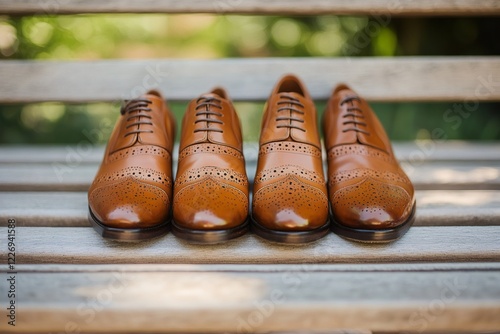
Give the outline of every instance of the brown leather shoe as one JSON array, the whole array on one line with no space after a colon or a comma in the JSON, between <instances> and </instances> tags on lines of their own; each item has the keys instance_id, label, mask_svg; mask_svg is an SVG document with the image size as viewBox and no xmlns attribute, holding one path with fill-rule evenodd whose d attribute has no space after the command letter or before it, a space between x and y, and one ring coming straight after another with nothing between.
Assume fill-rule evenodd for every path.
<instances>
[{"instance_id":1,"label":"brown leather shoe","mask_svg":"<svg viewBox=\"0 0 500 334\"><path fill-rule=\"evenodd\" d=\"M248 228L249 188L242 148L242 136L239 119L233 107L232 103L223 89L218 88L191 101L183 118L177 175L174 186L174 196L173 213L174 219L172 232L177 236L197 243L216 243L237 237L245 233Z\"/></svg>"},{"instance_id":2,"label":"brown leather shoe","mask_svg":"<svg viewBox=\"0 0 500 334\"><path fill-rule=\"evenodd\" d=\"M89 219L95 230L104 237L122 240L140 240L160 235L168 231L171 205L172 179L172 163L171 154L174 140L175 120L159 92L151 91L144 96L127 102L121 109L121 114L109 140L101 166L88 192L89 212Z\"/></svg>"},{"instance_id":3,"label":"brown leather shoe","mask_svg":"<svg viewBox=\"0 0 500 334\"><path fill-rule=\"evenodd\" d=\"M302 243L317 240L328 233L328 201L326 184L323 172L321 146L317 128L316 108L306 89L299 79L294 76L289 75L282 78L275 87L267 103L263 117L258 162L254 184L253 207L252 215L254 222L253 226L255 233L270 240L289 243Z\"/></svg>"},{"instance_id":4,"label":"brown leather shoe","mask_svg":"<svg viewBox=\"0 0 500 334\"><path fill-rule=\"evenodd\" d=\"M366 101L345 85L339 85L334 91L327 105L323 121L323 127L327 152L329 197L333 216L332 223L332 230L342 236L359 241L376 242L385 242L394 240L402 236L413 223L415 215L415 203L414 190L410 180L400 167L393 153L390 142L379 120Z\"/></svg>"}]
</instances>

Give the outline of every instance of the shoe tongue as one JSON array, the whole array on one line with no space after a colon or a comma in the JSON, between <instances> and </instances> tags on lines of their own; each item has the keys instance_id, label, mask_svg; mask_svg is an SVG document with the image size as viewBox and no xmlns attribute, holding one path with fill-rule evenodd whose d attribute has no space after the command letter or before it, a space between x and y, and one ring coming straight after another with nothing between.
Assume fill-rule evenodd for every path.
<instances>
[{"instance_id":1,"label":"shoe tongue","mask_svg":"<svg viewBox=\"0 0 500 334\"><path fill-rule=\"evenodd\" d=\"M214 98L222 100L226 100L224 98L215 93L214 93L210 92L212 93L207 93L202 95L200 98Z\"/></svg>"},{"instance_id":2,"label":"shoe tongue","mask_svg":"<svg viewBox=\"0 0 500 334\"><path fill-rule=\"evenodd\" d=\"M298 99L302 104L306 98L305 99L304 95L294 92L283 92L279 94L287 94L285 95Z\"/></svg>"}]
</instances>

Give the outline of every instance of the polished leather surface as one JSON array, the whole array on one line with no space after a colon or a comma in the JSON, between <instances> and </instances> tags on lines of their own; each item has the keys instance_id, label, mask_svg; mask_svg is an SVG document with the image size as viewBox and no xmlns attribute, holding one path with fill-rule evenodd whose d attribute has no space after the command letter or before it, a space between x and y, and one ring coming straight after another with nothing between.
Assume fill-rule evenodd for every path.
<instances>
[{"instance_id":1,"label":"polished leather surface","mask_svg":"<svg viewBox=\"0 0 500 334\"><path fill-rule=\"evenodd\" d=\"M229 98L223 89L217 88L211 92L203 95L191 101L183 118L179 154L178 170L174 187L174 199L173 214L175 223L183 227L195 230L222 230L236 227L247 220L249 207L249 185L245 168L245 161L243 155L241 126L239 119Z\"/></svg>"},{"instance_id":2,"label":"polished leather surface","mask_svg":"<svg viewBox=\"0 0 500 334\"><path fill-rule=\"evenodd\" d=\"M379 120L366 101L345 85L340 85L335 90L328 102L323 121L323 126L328 163L328 177L329 197L334 218L336 222L352 228L363 229L385 229L399 226L407 220L411 213L414 202L414 189L408 177L400 167L395 157L389 140Z\"/></svg>"},{"instance_id":3,"label":"polished leather surface","mask_svg":"<svg viewBox=\"0 0 500 334\"><path fill-rule=\"evenodd\" d=\"M259 224L271 230L284 231L306 231L318 228L326 224L328 219L328 201L326 184L323 172L321 146L317 126L317 120L315 106L303 84L296 77L288 75L282 78L276 85L267 102L263 116L258 163L254 184L252 211L253 219Z\"/></svg>"},{"instance_id":4,"label":"polished leather surface","mask_svg":"<svg viewBox=\"0 0 500 334\"><path fill-rule=\"evenodd\" d=\"M128 102L122 109L122 113L117 122L109 140L102 163L88 193L88 200L90 209L95 217L106 226L120 228L148 228L165 222L169 219L172 197L172 162L171 155L174 141L175 125L175 119L165 103L163 97L157 91L150 91L146 95Z\"/></svg>"}]
</instances>

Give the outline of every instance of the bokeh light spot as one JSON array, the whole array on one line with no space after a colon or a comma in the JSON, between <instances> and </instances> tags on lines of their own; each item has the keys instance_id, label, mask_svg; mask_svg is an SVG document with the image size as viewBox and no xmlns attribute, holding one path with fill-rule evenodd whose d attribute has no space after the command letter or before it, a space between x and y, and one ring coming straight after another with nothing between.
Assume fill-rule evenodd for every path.
<instances>
[{"instance_id":1,"label":"bokeh light spot","mask_svg":"<svg viewBox=\"0 0 500 334\"><path fill-rule=\"evenodd\" d=\"M291 19L281 19L272 25L271 32L272 37L276 42L277 44L283 47L291 47L296 45L300 42L301 38L301 29L298 23Z\"/></svg>"}]
</instances>

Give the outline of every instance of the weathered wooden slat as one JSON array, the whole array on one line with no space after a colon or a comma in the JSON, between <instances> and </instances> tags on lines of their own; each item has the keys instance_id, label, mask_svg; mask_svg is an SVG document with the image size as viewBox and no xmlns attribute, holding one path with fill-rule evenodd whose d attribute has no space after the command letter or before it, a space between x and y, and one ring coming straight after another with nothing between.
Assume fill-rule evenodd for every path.
<instances>
[{"instance_id":1,"label":"weathered wooden slat","mask_svg":"<svg viewBox=\"0 0 500 334\"><path fill-rule=\"evenodd\" d=\"M163 237L139 243L122 243L103 239L90 227L16 227L16 259L18 264L31 263L86 263L93 264L116 263L220 263L253 263L257 264L270 263L374 263L397 262L431 262L500 261L500 226L452 226L450 227L414 227L401 239L391 244L364 244L347 241L332 233L317 242L307 245L283 245L269 242L249 233L242 237L224 244L207 246L189 244L169 234ZM1 249L0 254L0 261L6 264L6 249ZM7 235L6 227L0 227L0 235Z\"/></svg>"},{"instance_id":2,"label":"weathered wooden slat","mask_svg":"<svg viewBox=\"0 0 500 334\"><path fill-rule=\"evenodd\" d=\"M410 163L402 163L403 167L407 172L415 187L420 190L500 190L500 161L474 162L425 162L417 161ZM87 191L97 171L98 165L94 164L72 163L34 164L0 164L0 191ZM247 173L251 182L254 178L256 167L255 162L247 161ZM174 164L174 172L176 169L176 164Z\"/></svg>"},{"instance_id":3,"label":"weathered wooden slat","mask_svg":"<svg viewBox=\"0 0 500 334\"><path fill-rule=\"evenodd\" d=\"M419 140L412 142L396 142L392 144L397 158L401 161L411 162L424 161L452 161L457 162L478 161L500 161L500 142L484 142L456 141L452 140L446 141Z\"/></svg>"},{"instance_id":4,"label":"weathered wooden slat","mask_svg":"<svg viewBox=\"0 0 500 334\"><path fill-rule=\"evenodd\" d=\"M500 262L460 262L456 263L442 262L434 262L422 263L418 262L416 263L380 263L346 264L341 263L333 264L306 263L300 264L198 264L194 265L190 264L16 264L15 267L16 272L21 274L28 273L67 273L71 272L88 273L133 272L166 272L170 273L177 272L227 272L246 273L250 272L277 273L283 273L300 271L305 272L323 272L327 273L342 272L430 272L445 271L449 272L456 271L500 271ZM8 272L9 269L7 264L0 264L0 272Z\"/></svg>"},{"instance_id":5,"label":"weathered wooden slat","mask_svg":"<svg viewBox=\"0 0 500 334\"><path fill-rule=\"evenodd\" d=\"M57 165L45 164L34 164L30 165L20 164L14 164L12 165L0 165L0 190L10 190L47 191L54 190L77 191L86 191L89 187L97 171L97 165L84 165L84 164L73 166L62 165L62 168Z\"/></svg>"},{"instance_id":6,"label":"weathered wooden slat","mask_svg":"<svg viewBox=\"0 0 500 334\"><path fill-rule=\"evenodd\" d=\"M59 227L88 227L87 193L83 192L0 192L0 226L6 226L8 218L16 218L18 226ZM421 190L416 192L418 208L415 226L491 226L500 225L500 191L457 191Z\"/></svg>"},{"instance_id":7,"label":"weathered wooden slat","mask_svg":"<svg viewBox=\"0 0 500 334\"><path fill-rule=\"evenodd\" d=\"M442 162L444 163L402 163L402 166L412 181L416 189L425 190L448 190L471 189L500 189L500 166L499 162L485 163L478 162L462 163Z\"/></svg>"},{"instance_id":8,"label":"weathered wooden slat","mask_svg":"<svg viewBox=\"0 0 500 334\"><path fill-rule=\"evenodd\" d=\"M238 333L282 331L328 331L349 328L364 328L375 331L478 331L497 330L500 325L500 270L480 271L400 272L344 272L338 271L324 272L297 269L285 272L134 272L119 270L107 273L91 272L37 273L25 272L16 274L17 327L10 327L5 320L0 323L1 332L63 332L69 328L83 332L149 332L223 332ZM0 282L0 292L6 296L9 282L4 278ZM1 315L5 318L7 310L2 306Z\"/></svg>"},{"instance_id":9,"label":"weathered wooden slat","mask_svg":"<svg viewBox=\"0 0 500 334\"><path fill-rule=\"evenodd\" d=\"M394 142L393 147L397 158L401 161L411 161L415 162L426 161L452 161L457 162L480 161L500 161L500 142L478 142L449 140L451 141L427 141L405 142ZM55 146L5 145L0 147L0 164L33 163L67 163L96 164L101 162L103 156L104 146L93 144L94 139L90 137L75 145ZM243 144L246 162L255 162L258 154L258 142L247 142ZM179 145L174 146L174 162L176 159Z\"/></svg>"},{"instance_id":10,"label":"weathered wooden slat","mask_svg":"<svg viewBox=\"0 0 500 334\"><path fill-rule=\"evenodd\" d=\"M7 220L11 218L15 218L19 226L44 226L49 227L64 226L81 227L90 226L87 217L88 212L87 193L83 192L0 192L0 226L7 226Z\"/></svg>"},{"instance_id":11,"label":"weathered wooden slat","mask_svg":"<svg viewBox=\"0 0 500 334\"><path fill-rule=\"evenodd\" d=\"M306 2L298 0L276 0L272 1L258 0L186 0L182 1L170 0L145 0L138 2L127 0L110 0L106 1L92 0L81 1L77 0L53 1L44 1L30 0L18 1L0 0L0 12L12 15L29 15L33 14L46 15L92 13L205 13L228 14L291 14L310 15L325 14L348 15L373 15L377 14L394 15L418 15L425 16L448 15L462 15L466 16L475 15L500 15L500 7L497 1L491 0L432 0L421 1L401 0L338 0L334 1L322 0L311 0Z\"/></svg>"},{"instance_id":12,"label":"weathered wooden slat","mask_svg":"<svg viewBox=\"0 0 500 334\"><path fill-rule=\"evenodd\" d=\"M421 190L417 192L417 219L416 226L459 226L500 225L500 201L499 192L495 191L444 191L440 190L430 191Z\"/></svg>"},{"instance_id":13,"label":"weathered wooden slat","mask_svg":"<svg viewBox=\"0 0 500 334\"><path fill-rule=\"evenodd\" d=\"M467 101L473 103L479 101L500 101L500 87L493 78L500 78L500 57L490 57L408 57L386 58L268 58L200 60L175 60L171 59L56 62L48 61L0 61L0 75L10 80L0 80L0 102L7 103L15 102L60 101L68 102L115 101L135 97L152 87L158 87L165 95L168 100L189 100L217 85L229 88L229 95L236 100L266 100L273 86L281 75L291 72L303 78L314 99L328 99L335 84L345 81L370 101Z\"/></svg>"},{"instance_id":14,"label":"weathered wooden slat","mask_svg":"<svg viewBox=\"0 0 500 334\"><path fill-rule=\"evenodd\" d=\"M104 150L103 144L93 144L95 139L92 139L86 140L79 144L60 146L53 146L45 145L41 146L33 145L6 145L0 146L0 164L15 164L20 163L24 164L57 163L68 163L97 164L102 161ZM175 148L175 153L179 150Z\"/></svg>"}]
</instances>

